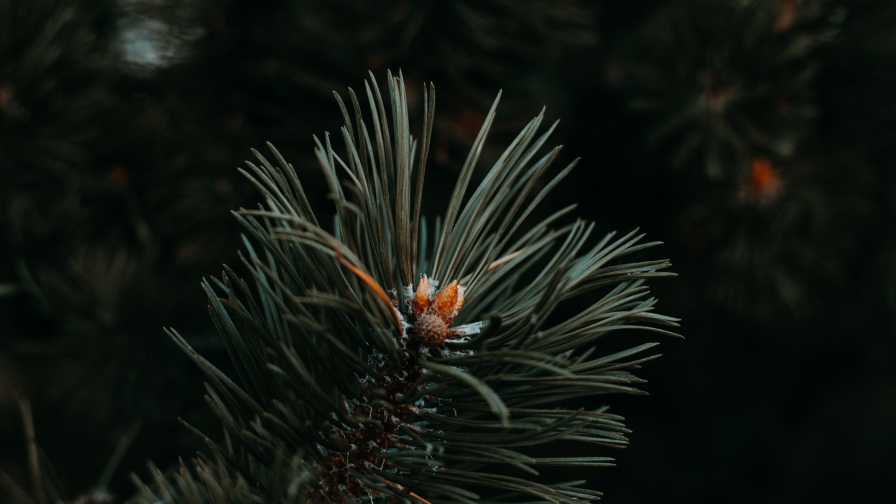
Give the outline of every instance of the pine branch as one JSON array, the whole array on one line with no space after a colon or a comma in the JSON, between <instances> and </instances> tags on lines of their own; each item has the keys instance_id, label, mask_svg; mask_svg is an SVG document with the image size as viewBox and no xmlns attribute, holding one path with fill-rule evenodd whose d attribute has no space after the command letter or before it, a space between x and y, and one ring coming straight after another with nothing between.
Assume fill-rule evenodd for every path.
<instances>
[{"instance_id":1,"label":"pine branch","mask_svg":"<svg viewBox=\"0 0 896 504\"><path fill-rule=\"evenodd\" d=\"M622 262L624 257L656 243L639 244L643 235L608 236L587 247L594 225L579 221L551 229L567 208L523 231L536 204L574 167L574 161L535 192L560 150L541 151L554 126L539 134L542 114L530 121L470 195L468 189L497 106L496 99L462 169L444 220L429 231L422 216L424 159L415 160L418 142L410 135L404 79L388 75L389 111L373 75L366 85L370 123L351 89L351 114L337 95L346 124L341 131L346 151L337 154L327 134L315 149L337 211L331 232L322 229L293 167L270 145L277 166L258 153L244 172L261 192L265 203L255 210L242 209L234 214L247 230L243 263L252 281L243 280L227 267L221 278L204 281L210 312L239 376L239 385L194 351L174 329L168 333L209 376L207 400L224 425L232 450L209 441L216 462L197 462L193 474L184 468L175 484L156 475L156 491L144 486L138 501L217 502L248 499L294 501L300 493L312 502L449 502L590 501L600 494L573 484L546 485L531 478L539 465L598 466L611 464L609 457L530 457L517 450L566 440L608 446L627 444L621 418L602 410L584 411L580 399L610 392L638 394L641 381L628 372L653 357L639 357L651 344L599 358L594 352L597 341L610 332L639 328L672 335L663 326L676 326L675 319L653 313L654 303L643 282L666 275L667 261ZM421 152L426 155L434 110L434 87L423 87L426 110ZM590 306L568 319L556 320L557 305L572 298L590 299ZM498 466L520 469L529 479L506 475ZM227 483L224 492L205 491L217 478ZM294 483L303 489L298 494L284 491Z\"/></svg>"},{"instance_id":2,"label":"pine branch","mask_svg":"<svg viewBox=\"0 0 896 504\"><path fill-rule=\"evenodd\" d=\"M815 79L823 60L818 55L836 40L840 30L830 2L823 0L787 4L768 0L741 3L710 0L689 0L663 6L641 30L634 50L623 59L620 83L630 93L632 109L654 115L655 123L648 137L649 143L669 145L673 164L680 166L693 164L701 165L709 176L716 179L737 179L749 170L751 158L759 153L789 159L811 133L818 110L815 97Z\"/></svg>"}]
</instances>

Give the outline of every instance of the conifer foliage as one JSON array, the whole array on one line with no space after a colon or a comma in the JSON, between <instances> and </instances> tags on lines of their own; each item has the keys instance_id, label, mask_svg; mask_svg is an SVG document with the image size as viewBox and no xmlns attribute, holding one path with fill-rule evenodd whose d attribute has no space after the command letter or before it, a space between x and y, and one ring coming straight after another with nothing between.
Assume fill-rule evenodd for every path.
<instances>
[{"instance_id":1,"label":"conifer foliage","mask_svg":"<svg viewBox=\"0 0 896 504\"><path fill-rule=\"evenodd\" d=\"M822 288L837 285L844 277L844 257L854 248L855 234L867 208L870 175L861 155L853 152L846 156L817 137L822 114L819 73L828 70L832 53L843 44L843 27L848 11L842 4L825 0L783 2L775 0L738 1L690 0L664 3L640 26L635 37L618 51L615 84L625 91L632 110L649 118L644 143L658 148L659 158L682 171L676 176L688 188L677 223L691 251L706 252L713 278L706 290L717 304L734 312L765 316L780 311L802 315L813 312Z\"/></svg>"},{"instance_id":2,"label":"conifer foliage","mask_svg":"<svg viewBox=\"0 0 896 504\"><path fill-rule=\"evenodd\" d=\"M623 83L632 95L631 105L636 110L653 114L658 118L648 140L671 146L673 165L701 164L709 176L716 179L738 177L750 169L752 157L758 153L783 158L792 157L810 132L818 112L814 97L815 79L820 67L819 53L832 42L838 32L836 11L823 0L806 2L690 0L665 4L642 28L633 54L626 58Z\"/></svg>"},{"instance_id":3,"label":"conifer foliage","mask_svg":"<svg viewBox=\"0 0 896 504\"><path fill-rule=\"evenodd\" d=\"M39 175L62 175L75 164L86 160L93 140L101 133L91 116L110 106L111 99L108 88L111 75L107 68L108 54L96 29L106 2L95 2L92 9L77 2L63 2L52 0L37 0L30 2L3 0L0 4L0 77L0 163L7 168L2 175L6 185L23 179L33 183Z\"/></svg>"},{"instance_id":4,"label":"conifer foliage","mask_svg":"<svg viewBox=\"0 0 896 504\"><path fill-rule=\"evenodd\" d=\"M496 99L459 174L445 216L428 223L421 210L435 103L434 87L424 87L425 115L420 140L411 137L404 79L390 75L384 94L372 76L360 96L349 89L349 101L336 96L345 121L339 135L346 148L338 152L329 134L316 141L316 152L336 207L332 228L312 210L296 172L270 144L274 164L257 151L245 172L265 198L263 206L234 213L247 231L243 261L250 278L244 279L227 266L222 277L204 281L210 312L233 362L237 377L231 378L200 356L175 329L169 333L209 377L207 401L225 426L224 442L207 441L213 453L170 478L155 470L155 483L141 486L138 502L469 502L482 497L494 502L583 502L600 496L580 482L539 482L538 466L605 466L613 461L606 456L530 456L525 449L564 440L616 448L627 444L622 418L601 409L589 411L580 407L583 397L615 392L637 394L640 381L630 372L656 355L643 356L652 343L604 356L598 349L601 338L614 331L641 328L667 334L675 319L656 314L644 281L667 275L667 260L626 262L621 259L657 243L642 243L636 231L616 239L611 233L589 246L593 225L580 220L561 225L571 206L532 226L525 220L546 194L570 172L576 161L543 182L561 148L542 149L556 124L540 132L543 114L531 120L474 188L471 181L498 104ZM551 317L561 301L586 299L585 308L570 318Z\"/></svg>"}]
</instances>

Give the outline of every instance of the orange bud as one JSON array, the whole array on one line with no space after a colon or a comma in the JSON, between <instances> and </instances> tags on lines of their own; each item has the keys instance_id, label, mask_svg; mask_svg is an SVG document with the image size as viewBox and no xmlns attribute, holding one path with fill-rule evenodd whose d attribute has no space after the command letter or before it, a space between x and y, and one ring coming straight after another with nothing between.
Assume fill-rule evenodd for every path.
<instances>
[{"instance_id":1,"label":"orange bud","mask_svg":"<svg viewBox=\"0 0 896 504\"><path fill-rule=\"evenodd\" d=\"M424 274L418 285L413 302L413 308L414 316L418 318L425 314L430 304L430 297L432 293L432 288L426 275Z\"/></svg>"},{"instance_id":2,"label":"orange bud","mask_svg":"<svg viewBox=\"0 0 896 504\"><path fill-rule=\"evenodd\" d=\"M773 167L769 159L761 156L757 156L753 158L753 170L748 182L749 189L754 193L761 194L766 193L774 189L777 185L779 181L779 176L777 172Z\"/></svg>"},{"instance_id":3,"label":"orange bud","mask_svg":"<svg viewBox=\"0 0 896 504\"><path fill-rule=\"evenodd\" d=\"M453 281L438 292L433 299L433 309L434 313L442 318L446 324L450 324L454 319L458 311L458 286L457 281Z\"/></svg>"}]
</instances>

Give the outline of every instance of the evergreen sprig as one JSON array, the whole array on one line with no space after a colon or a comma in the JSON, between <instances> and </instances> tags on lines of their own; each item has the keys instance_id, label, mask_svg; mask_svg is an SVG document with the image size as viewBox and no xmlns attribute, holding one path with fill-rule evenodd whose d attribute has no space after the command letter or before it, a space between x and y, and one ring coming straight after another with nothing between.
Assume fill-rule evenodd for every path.
<instances>
[{"instance_id":1,"label":"evergreen sprig","mask_svg":"<svg viewBox=\"0 0 896 504\"><path fill-rule=\"evenodd\" d=\"M629 262L620 260L653 245L634 232L617 239L611 234L588 247L594 225L579 220L554 227L573 205L526 229L526 217L577 162L571 163L545 183L541 182L561 148L542 150L556 123L541 133L542 113L528 123L472 191L473 175L499 102L494 102L462 168L443 219L429 226L422 215L424 176L434 118L435 88L424 87L424 122L421 140L411 137L404 78L389 74L386 99L372 75L364 90L368 111L351 88L349 104L336 95L345 123L340 132L346 151L337 154L329 135L316 140L316 151L336 207L332 231L325 230L292 166L270 145L276 165L259 153L244 172L264 196L264 205L234 213L247 231L243 261L251 279L244 280L227 266L222 277L204 281L212 317L231 357L239 384L202 357L173 329L168 333L209 376L207 401L225 426L225 446L206 439L214 456L181 473L173 484L157 475L155 487L144 486L137 502L228 502L259 501L414 502L583 502L601 495L578 482L551 484L534 481L538 466L605 466L613 461L606 457L534 457L525 449L562 440L609 446L627 445L622 418L600 409L588 412L580 407L581 398L615 392L638 394L641 381L629 372L657 356L643 356L653 342L601 357L594 344L610 332L637 328L673 335L659 326L676 326L675 319L653 313L654 302L644 284L647 279L665 276L666 260ZM559 303L575 298L588 299L591 305L567 319L555 315Z\"/></svg>"},{"instance_id":2,"label":"evergreen sprig","mask_svg":"<svg viewBox=\"0 0 896 504\"><path fill-rule=\"evenodd\" d=\"M648 139L652 144L669 144L674 165L696 164L703 166L710 178L736 180L749 171L752 157L759 154L785 158L793 156L804 139L811 135L817 112L815 80L823 61L819 56L839 34L837 11L825 0L805 2L688 0L665 5L642 28L636 47L626 63L621 84L630 91L632 109L654 115L656 120Z\"/></svg>"}]
</instances>

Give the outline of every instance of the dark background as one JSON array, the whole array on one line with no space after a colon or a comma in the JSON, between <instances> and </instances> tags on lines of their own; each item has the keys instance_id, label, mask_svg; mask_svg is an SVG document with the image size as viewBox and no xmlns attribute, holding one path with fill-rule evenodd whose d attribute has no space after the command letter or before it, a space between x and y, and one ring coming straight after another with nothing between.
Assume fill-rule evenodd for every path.
<instances>
[{"instance_id":1,"label":"dark background","mask_svg":"<svg viewBox=\"0 0 896 504\"><path fill-rule=\"evenodd\" d=\"M173 325L216 363L226 359L208 318L199 280L234 262L240 233L228 211L255 203L258 195L234 168L270 140L298 170L321 212L329 209L313 154L312 134L337 133L342 121L331 91L362 90L368 69L383 83L387 69L404 72L413 116L420 118L422 82L437 86L437 113L425 203L431 216L441 212L467 151L499 89L504 93L483 167L544 104L549 119L563 118L552 140L565 145L562 162L582 156L579 166L543 205L543 215L575 200L581 217L597 222L600 233L638 228L665 245L644 254L670 258L679 277L654 283L661 313L681 318L684 340L661 339L664 356L641 371L649 397L602 396L633 430L631 447L617 453L618 466L586 474L609 502L888 502L896 469L896 176L896 1L724 0L627 2L470 0L352 2L339 0L0 0L0 468L28 490L25 443L16 397L27 396L33 405L37 438L68 500L92 488L124 432L138 421L141 427L109 486L121 500L133 493L128 472L144 474L147 458L165 469L202 445L175 420L179 415L211 432L218 428L203 403L201 375L160 331ZM607 351L652 337L634 333L606 342Z\"/></svg>"}]
</instances>

